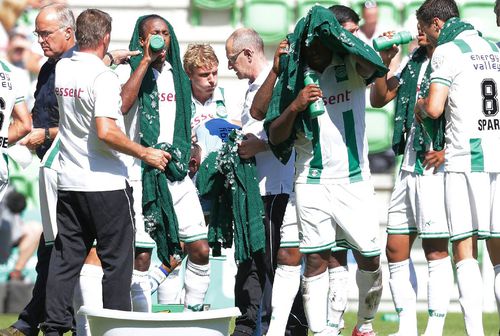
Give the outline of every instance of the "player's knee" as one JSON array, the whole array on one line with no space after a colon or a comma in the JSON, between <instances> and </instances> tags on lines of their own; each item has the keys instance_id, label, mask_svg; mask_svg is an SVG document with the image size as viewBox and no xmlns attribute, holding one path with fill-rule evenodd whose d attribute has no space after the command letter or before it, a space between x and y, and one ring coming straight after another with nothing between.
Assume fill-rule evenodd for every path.
<instances>
[{"instance_id":1,"label":"player's knee","mask_svg":"<svg viewBox=\"0 0 500 336\"><path fill-rule=\"evenodd\" d=\"M151 260L151 251L149 248L148 250L144 249L136 249L136 252L134 264L134 268L139 271L144 272L148 270L150 266Z\"/></svg>"},{"instance_id":2,"label":"player's knee","mask_svg":"<svg viewBox=\"0 0 500 336\"><path fill-rule=\"evenodd\" d=\"M280 248L278 252L277 261L280 265L296 266L300 265L301 261L301 254L298 248Z\"/></svg>"},{"instance_id":3,"label":"player's knee","mask_svg":"<svg viewBox=\"0 0 500 336\"><path fill-rule=\"evenodd\" d=\"M330 252L329 250L321 254L316 253L306 254L306 266L304 276L310 277L318 275L326 271Z\"/></svg>"},{"instance_id":4,"label":"player's knee","mask_svg":"<svg viewBox=\"0 0 500 336\"><path fill-rule=\"evenodd\" d=\"M444 258L448 256L448 239L422 239L422 246L425 253L426 258L428 261L433 260L438 260Z\"/></svg>"},{"instance_id":5,"label":"player's knee","mask_svg":"<svg viewBox=\"0 0 500 336\"><path fill-rule=\"evenodd\" d=\"M196 264L203 265L208 263L209 257L209 248L207 240L200 240L187 244L186 245L187 252L189 256L189 259Z\"/></svg>"}]
</instances>

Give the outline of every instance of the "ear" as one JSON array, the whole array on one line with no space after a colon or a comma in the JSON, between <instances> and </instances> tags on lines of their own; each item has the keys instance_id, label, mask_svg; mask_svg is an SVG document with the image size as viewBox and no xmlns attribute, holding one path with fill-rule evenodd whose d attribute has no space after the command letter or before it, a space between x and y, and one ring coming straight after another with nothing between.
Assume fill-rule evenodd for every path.
<instances>
[{"instance_id":1,"label":"ear","mask_svg":"<svg viewBox=\"0 0 500 336\"><path fill-rule=\"evenodd\" d=\"M73 33L72 29L68 27L68 28L65 29L65 39L68 40L70 39Z\"/></svg>"}]
</instances>

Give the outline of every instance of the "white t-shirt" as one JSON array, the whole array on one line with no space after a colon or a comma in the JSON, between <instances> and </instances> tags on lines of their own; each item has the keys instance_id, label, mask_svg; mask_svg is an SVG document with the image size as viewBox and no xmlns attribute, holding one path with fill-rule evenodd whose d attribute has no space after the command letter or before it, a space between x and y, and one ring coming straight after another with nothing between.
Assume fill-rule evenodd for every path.
<instances>
[{"instance_id":1,"label":"white t-shirt","mask_svg":"<svg viewBox=\"0 0 500 336\"><path fill-rule=\"evenodd\" d=\"M0 61L0 152L4 155L0 160L0 181L5 182L8 180L8 168L6 159L8 144L8 132L12 110L16 104L24 102L24 96L20 85L15 73L11 70L5 62Z\"/></svg>"},{"instance_id":2,"label":"white t-shirt","mask_svg":"<svg viewBox=\"0 0 500 336\"><path fill-rule=\"evenodd\" d=\"M274 155L270 150L264 152L260 152L255 155L256 161L256 167L259 177L259 184L261 195L274 195L282 193L290 194L292 190L293 178L293 154L286 165L283 165ZM241 117L242 129L245 134L250 133L254 134L259 139L267 142L268 140L264 127L264 121L259 121L253 118L250 114L250 108L254 98L258 90L265 80L271 68L269 67L262 71L253 83L249 83L249 86L245 96L245 100Z\"/></svg>"},{"instance_id":3,"label":"white t-shirt","mask_svg":"<svg viewBox=\"0 0 500 336\"><path fill-rule=\"evenodd\" d=\"M426 169L422 167L423 161L419 158L417 162L417 152L413 149L413 144L415 136L415 123L418 122L414 119L410 130L407 134L406 144L401 167L401 170L422 175L434 175L434 169ZM420 86L430 60L428 58L422 63L418 77L417 87L416 94L416 99L418 99L420 91ZM400 65L398 69L393 75L399 79L400 79L402 71L407 65L410 58L412 57L413 53L407 57L406 57ZM438 171L441 172L445 169L443 164ZM428 149L432 149L432 142Z\"/></svg>"},{"instance_id":4,"label":"white t-shirt","mask_svg":"<svg viewBox=\"0 0 500 336\"><path fill-rule=\"evenodd\" d=\"M176 97L173 78L172 66L166 61L161 72L153 68L153 72L156 80L158 92L160 131L158 138L158 143L164 142L172 145L174 133L176 110ZM140 119L138 115L138 99L124 116L126 134L135 142L140 143ZM141 179L141 160L132 157L133 162L127 161L128 170L129 176L131 180L137 180ZM124 85L130 77L131 72L131 68L129 64L117 66L115 71L118 75L120 84Z\"/></svg>"},{"instance_id":5,"label":"white t-shirt","mask_svg":"<svg viewBox=\"0 0 500 336\"><path fill-rule=\"evenodd\" d=\"M119 127L123 129L123 118L120 111L121 102L119 81L116 75L99 58L92 54L79 52L75 52L71 58L65 58L59 61L56 67L55 86L55 93L58 101L60 117L59 126L59 134L61 142L59 159L61 168L58 172L58 189L72 191L107 191L124 189L126 185L127 170L120 153L112 149L97 137L96 118L103 117L115 119Z\"/></svg>"},{"instance_id":6,"label":"white t-shirt","mask_svg":"<svg viewBox=\"0 0 500 336\"><path fill-rule=\"evenodd\" d=\"M500 147L500 119L498 95L500 88L500 52L495 44L480 37L475 30L467 30L458 35L454 41L439 46L435 49L432 59L432 68L431 83L439 83L449 87L448 100L445 106L446 127L445 136L446 141L445 164L445 171L454 172L500 172L500 157L497 152Z\"/></svg>"},{"instance_id":7,"label":"white t-shirt","mask_svg":"<svg viewBox=\"0 0 500 336\"><path fill-rule=\"evenodd\" d=\"M365 80L357 73L353 57L349 55L343 60L338 57L334 57L331 63L320 76L320 86L323 92L326 111L313 122L313 141L308 140L302 132L295 141L296 159L296 183L327 184L345 184L369 179L370 173L368 159L368 146L365 128L365 99L366 87Z\"/></svg>"}]
</instances>

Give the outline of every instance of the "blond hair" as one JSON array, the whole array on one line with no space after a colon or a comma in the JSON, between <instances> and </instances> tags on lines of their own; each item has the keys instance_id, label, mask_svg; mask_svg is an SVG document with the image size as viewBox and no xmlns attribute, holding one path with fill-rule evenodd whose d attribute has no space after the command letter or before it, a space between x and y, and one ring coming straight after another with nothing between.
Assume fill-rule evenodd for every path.
<instances>
[{"instance_id":1,"label":"blond hair","mask_svg":"<svg viewBox=\"0 0 500 336\"><path fill-rule=\"evenodd\" d=\"M193 72L197 68L209 67L218 66L219 62L217 57L212 47L208 44L203 43L201 44L189 44L183 58L183 62L184 70L189 74Z\"/></svg>"}]
</instances>

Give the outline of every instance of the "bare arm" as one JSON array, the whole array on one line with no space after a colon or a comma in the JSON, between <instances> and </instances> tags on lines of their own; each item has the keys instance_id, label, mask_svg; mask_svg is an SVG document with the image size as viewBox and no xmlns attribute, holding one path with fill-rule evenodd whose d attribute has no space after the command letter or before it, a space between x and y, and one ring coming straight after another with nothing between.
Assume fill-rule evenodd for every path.
<instances>
[{"instance_id":1,"label":"bare arm","mask_svg":"<svg viewBox=\"0 0 500 336\"><path fill-rule=\"evenodd\" d=\"M395 98L397 94L399 86L399 80L394 76L392 71L390 71L383 77L376 79L370 89L370 102L373 107L382 107L384 106ZM389 68L392 62L399 51L397 47L393 45L393 47L387 50L380 51L380 55L384 64ZM382 34L384 36L393 37L391 36L395 33L393 31Z\"/></svg>"},{"instance_id":2,"label":"bare arm","mask_svg":"<svg viewBox=\"0 0 500 336\"><path fill-rule=\"evenodd\" d=\"M272 96L273 89L277 79L278 79L280 67L279 62L280 56L284 54L288 53L288 42L285 38L279 45L274 55L274 59L273 66L268 76L262 85L257 92L253 100L252 105L250 109L250 114L254 119L259 120L263 120L267 112Z\"/></svg>"},{"instance_id":3,"label":"bare arm","mask_svg":"<svg viewBox=\"0 0 500 336\"><path fill-rule=\"evenodd\" d=\"M290 137L296 117L308 107L310 103L322 98L322 93L320 88L316 85L310 84L300 91L299 95L297 97L281 114L278 118L271 123L269 130L269 139L272 144L277 145L283 142Z\"/></svg>"},{"instance_id":4,"label":"bare arm","mask_svg":"<svg viewBox=\"0 0 500 336\"><path fill-rule=\"evenodd\" d=\"M420 98L417 102L415 108L415 113L422 119L428 116L433 119L439 118L444 111L449 91L449 87L445 85L438 83L431 83L428 97L424 99Z\"/></svg>"},{"instance_id":5,"label":"bare arm","mask_svg":"<svg viewBox=\"0 0 500 336\"><path fill-rule=\"evenodd\" d=\"M121 130L117 125L115 119L104 117L95 118L97 134L98 138L113 149L140 159L149 165L163 171L171 157L167 152L149 147L147 148L129 139Z\"/></svg>"},{"instance_id":6,"label":"bare arm","mask_svg":"<svg viewBox=\"0 0 500 336\"><path fill-rule=\"evenodd\" d=\"M23 101L22 103L15 104L12 113L12 121L8 129L8 143L13 144L28 134L31 130L31 125L32 123L31 118L26 105Z\"/></svg>"},{"instance_id":7,"label":"bare arm","mask_svg":"<svg viewBox=\"0 0 500 336\"><path fill-rule=\"evenodd\" d=\"M103 58L103 62L108 66L112 65L113 64L122 64L127 63L130 57L133 56L140 54L140 50L131 51L127 49L119 49L115 50L109 51L109 54L111 54L112 60L109 56L107 52Z\"/></svg>"}]
</instances>

